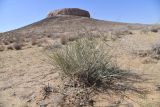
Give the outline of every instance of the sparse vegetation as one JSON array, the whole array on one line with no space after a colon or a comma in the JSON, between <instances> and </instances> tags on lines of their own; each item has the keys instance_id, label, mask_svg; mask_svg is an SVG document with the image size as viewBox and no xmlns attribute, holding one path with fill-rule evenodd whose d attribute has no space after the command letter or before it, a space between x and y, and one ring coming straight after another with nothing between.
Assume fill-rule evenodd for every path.
<instances>
[{"instance_id":1,"label":"sparse vegetation","mask_svg":"<svg viewBox=\"0 0 160 107\"><path fill-rule=\"evenodd\" d=\"M77 36L69 36L68 39L68 41L74 41L80 38Z\"/></svg>"},{"instance_id":2,"label":"sparse vegetation","mask_svg":"<svg viewBox=\"0 0 160 107\"><path fill-rule=\"evenodd\" d=\"M160 40L159 36L159 32L156 28L152 30L152 26L140 24L128 24L112 22L108 22L92 19L69 16L62 16L48 18L23 28L3 33L0 37L0 51L7 50L18 50L25 49L22 51L8 51L0 52L0 88L1 92L0 95L5 96L0 99L0 105L10 107L10 105L17 106L17 98L21 104L23 99L28 106L53 107L58 107L62 105L62 107L95 107L110 106L115 107L128 106L134 106L138 105L144 107L152 107L155 102L159 102L157 96L159 96L160 89L160 85L155 85L159 80L160 43L151 47L151 44L155 44ZM144 98L145 91L142 87L148 88L151 93L149 93L149 97L143 102L141 98ZM52 66L47 63L48 59L44 56L45 52L48 54L51 61ZM141 75L142 75L150 81L143 82ZM140 31L144 29L146 30L144 32ZM27 48L32 47L34 48L27 49ZM44 85L48 83L51 85Z\"/></svg>"},{"instance_id":3,"label":"sparse vegetation","mask_svg":"<svg viewBox=\"0 0 160 107\"><path fill-rule=\"evenodd\" d=\"M65 43L66 45L68 41L66 37L67 36L62 35L64 36L61 36L60 40L61 44L65 45Z\"/></svg>"},{"instance_id":4,"label":"sparse vegetation","mask_svg":"<svg viewBox=\"0 0 160 107\"><path fill-rule=\"evenodd\" d=\"M158 29L153 29L155 28L151 29L151 32L157 33L158 31Z\"/></svg>"},{"instance_id":5,"label":"sparse vegetation","mask_svg":"<svg viewBox=\"0 0 160 107\"><path fill-rule=\"evenodd\" d=\"M6 48L9 50L14 50L13 45L10 45Z\"/></svg>"},{"instance_id":6,"label":"sparse vegetation","mask_svg":"<svg viewBox=\"0 0 160 107\"><path fill-rule=\"evenodd\" d=\"M34 37L31 38L31 43L32 45L36 45L37 43L37 39Z\"/></svg>"},{"instance_id":7,"label":"sparse vegetation","mask_svg":"<svg viewBox=\"0 0 160 107\"><path fill-rule=\"evenodd\" d=\"M121 30L117 30L113 32L112 31L112 35L115 35L119 37L122 35L129 35L134 34L132 32L127 29L119 29Z\"/></svg>"},{"instance_id":8,"label":"sparse vegetation","mask_svg":"<svg viewBox=\"0 0 160 107\"><path fill-rule=\"evenodd\" d=\"M158 101L155 102L148 100L146 97L143 101L142 99L142 103L141 101L139 106L142 107L159 107L160 106L160 102Z\"/></svg>"},{"instance_id":9,"label":"sparse vegetation","mask_svg":"<svg viewBox=\"0 0 160 107\"><path fill-rule=\"evenodd\" d=\"M50 50L50 51L60 48L62 48L62 44L60 42L56 41L52 44L48 44L48 45L44 47L44 50Z\"/></svg>"},{"instance_id":10,"label":"sparse vegetation","mask_svg":"<svg viewBox=\"0 0 160 107\"><path fill-rule=\"evenodd\" d=\"M141 31L142 34L148 34L150 32L154 33L158 33L160 29L159 25L151 25L153 26L148 26L144 27Z\"/></svg>"},{"instance_id":11,"label":"sparse vegetation","mask_svg":"<svg viewBox=\"0 0 160 107\"><path fill-rule=\"evenodd\" d=\"M91 87L95 86L96 87L115 88L121 83L125 81L129 80L130 77L133 76L129 71L122 70L117 66L115 64L111 63L111 56L109 56L105 50L106 50L104 44L100 41L96 39L89 40L85 38L86 39L81 39L75 42L71 45L66 46L66 48L65 49L61 49L55 52L51 55L50 56L51 60L53 60L54 64L55 64L61 69L62 73L72 78L77 78L79 81L80 82L84 83L87 87Z\"/></svg>"},{"instance_id":12,"label":"sparse vegetation","mask_svg":"<svg viewBox=\"0 0 160 107\"><path fill-rule=\"evenodd\" d=\"M0 56L0 69L3 68L3 62L4 62L2 58Z\"/></svg>"},{"instance_id":13,"label":"sparse vegetation","mask_svg":"<svg viewBox=\"0 0 160 107\"><path fill-rule=\"evenodd\" d=\"M133 83L136 82L141 79L139 76L129 71L120 69L117 65L112 63L112 58L108 53L106 50L106 45L101 41L103 40L96 38L98 39L92 38L93 39L83 38L76 41L69 45L68 45L64 48L58 50L49 56L50 58L54 63L60 70L62 75L62 77L69 77L70 79L69 84L73 82L72 87L78 87L83 90L84 86L86 89L93 90L111 90L117 92L124 92L128 90L131 90L138 93L142 93L144 91L139 89L132 86ZM85 104L87 102L88 104L89 100L85 100ZM91 93L91 92L87 90L86 93ZM85 94L88 96L91 94Z\"/></svg>"},{"instance_id":14,"label":"sparse vegetation","mask_svg":"<svg viewBox=\"0 0 160 107\"><path fill-rule=\"evenodd\" d=\"M53 93L53 88L48 84L49 85L45 85L43 88L43 93L44 99L49 96L52 91Z\"/></svg>"},{"instance_id":15,"label":"sparse vegetation","mask_svg":"<svg viewBox=\"0 0 160 107\"><path fill-rule=\"evenodd\" d=\"M152 58L150 59L151 60L147 60L146 59L145 64L146 62L147 61L147 63L150 62L154 62L156 61L152 61L154 60L159 60L160 58L160 44L159 43L157 44L158 43L151 45L150 49L144 50L136 50L132 53L140 57L142 57L147 58L145 57ZM154 59L152 60L151 59Z\"/></svg>"},{"instance_id":16,"label":"sparse vegetation","mask_svg":"<svg viewBox=\"0 0 160 107\"><path fill-rule=\"evenodd\" d=\"M4 51L5 50L5 46L1 45L0 46L0 51Z\"/></svg>"},{"instance_id":17,"label":"sparse vegetation","mask_svg":"<svg viewBox=\"0 0 160 107\"><path fill-rule=\"evenodd\" d=\"M160 44L156 44L152 46L152 50L155 54L160 55Z\"/></svg>"},{"instance_id":18,"label":"sparse vegetation","mask_svg":"<svg viewBox=\"0 0 160 107\"><path fill-rule=\"evenodd\" d=\"M15 41L13 45L14 49L19 50L21 50L23 46L24 40L22 37L17 36L15 39Z\"/></svg>"},{"instance_id":19,"label":"sparse vegetation","mask_svg":"<svg viewBox=\"0 0 160 107\"><path fill-rule=\"evenodd\" d=\"M157 44L153 45L151 50L152 54L152 56L150 57L152 57L159 60L160 58L160 44Z\"/></svg>"},{"instance_id":20,"label":"sparse vegetation","mask_svg":"<svg viewBox=\"0 0 160 107\"><path fill-rule=\"evenodd\" d=\"M5 40L2 42L6 45L10 44L9 43L9 42Z\"/></svg>"},{"instance_id":21,"label":"sparse vegetation","mask_svg":"<svg viewBox=\"0 0 160 107\"><path fill-rule=\"evenodd\" d=\"M20 43L16 43L13 45L16 50L21 50L23 45Z\"/></svg>"},{"instance_id":22,"label":"sparse vegetation","mask_svg":"<svg viewBox=\"0 0 160 107\"><path fill-rule=\"evenodd\" d=\"M159 25L157 24L153 25L152 24L150 31L156 33L158 33L160 29Z\"/></svg>"}]
</instances>

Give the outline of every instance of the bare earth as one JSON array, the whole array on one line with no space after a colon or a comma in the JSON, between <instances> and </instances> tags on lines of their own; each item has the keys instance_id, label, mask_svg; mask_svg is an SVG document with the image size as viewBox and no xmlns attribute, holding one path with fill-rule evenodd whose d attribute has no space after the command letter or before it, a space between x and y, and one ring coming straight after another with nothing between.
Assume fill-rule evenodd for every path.
<instances>
[{"instance_id":1,"label":"bare earth","mask_svg":"<svg viewBox=\"0 0 160 107\"><path fill-rule=\"evenodd\" d=\"M44 49L49 44L57 43L57 45L53 46L53 49L61 46L66 44L82 37L87 36L102 37L109 41L105 41L109 46L110 44L111 53L116 60L115 61L119 67L126 70L130 70L142 76L146 80L141 83L133 84L136 86L148 90L148 94L146 96L138 95L134 93L129 91L124 94L126 95L122 97L116 94L101 93L97 93L93 98L95 107L160 107L160 53L159 55L159 59L154 57L153 56L151 48L155 45L158 44L160 50L160 26L158 30L153 27L156 27L151 25L133 24L122 23L107 21L100 20L84 17L75 16L69 15L61 15L63 16L58 16L47 18L24 27L14 30L2 33L0 33L0 107L63 107L64 96L58 92L62 90L62 87L64 83L61 79L59 72L54 65L51 65L49 60ZM44 95L44 87L51 86L53 91L46 97ZM85 34L88 30L91 34Z\"/></svg>"},{"instance_id":2,"label":"bare earth","mask_svg":"<svg viewBox=\"0 0 160 107\"><path fill-rule=\"evenodd\" d=\"M47 104L47 107L56 107L60 106L60 102L63 98L62 96L53 94L50 95L49 98L44 99L42 92L42 88L48 84L53 87L58 87L62 82L58 73L53 66L49 64L49 61L46 55L43 51L43 48L34 46L34 47L18 51L14 50L11 50L0 52L0 61L1 59L0 66L0 107L45 107L45 104ZM137 84L141 87L144 87L150 91L148 95L144 98L141 98L135 95L128 93L128 97L122 101L117 95L109 96L105 94L95 96L96 103L94 104L98 107L106 107L109 105L111 105L117 101L121 101L122 103L120 107L160 107L160 91L155 90L158 88L155 86L160 84L160 60L152 59L150 56L140 57L132 53L133 51L144 50L149 50L153 44L157 44L160 40L159 33L154 33L150 32L146 34L142 34L138 31L136 31L131 35L127 35L112 42L110 44L112 47L113 52L117 59L118 65L122 68L126 69L130 69L137 73L141 74L149 80L143 82L145 83Z\"/></svg>"},{"instance_id":3,"label":"bare earth","mask_svg":"<svg viewBox=\"0 0 160 107\"><path fill-rule=\"evenodd\" d=\"M46 58L40 50L41 49L34 48L29 49L18 51L9 51L1 52L0 54L0 58L2 61L2 65L0 71L0 107L22 107L26 105L26 102L34 101L35 102L29 106L33 105L32 106L34 107L37 102L40 102L37 100L42 100L40 99L35 99L35 97L39 97L40 95L40 90L42 90L42 87L49 84L54 86L59 83L57 78L58 76L58 74L54 72L53 67L49 64L46 62Z\"/></svg>"}]
</instances>

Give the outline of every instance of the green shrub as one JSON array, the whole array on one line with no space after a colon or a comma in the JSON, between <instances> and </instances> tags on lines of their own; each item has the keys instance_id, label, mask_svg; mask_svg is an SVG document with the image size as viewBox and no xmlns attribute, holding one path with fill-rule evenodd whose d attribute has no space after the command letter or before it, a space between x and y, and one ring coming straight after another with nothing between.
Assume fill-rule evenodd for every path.
<instances>
[{"instance_id":1,"label":"green shrub","mask_svg":"<svg viewBox=\"0 0 160 107\"><path fill-rule=\"evenodd\" d=\"M134 90L135 88L130 87L126 86L124 86L130 82L133 83L133 81L138 77L128 71L127 71L119 69L119 67L112 63L111 59L112 57L106 51L106 45L99 39L90 39L84 38L76 41L71 44L66 46L65 48L59 49L51 54L49 56L51 60L60 70L62 74L69 77L74 80L76 78L77 81L81 83L88 87L100 87L104 89L109 88L113 90L127 90L129 89Z\"/></svg>"}]
</instances>

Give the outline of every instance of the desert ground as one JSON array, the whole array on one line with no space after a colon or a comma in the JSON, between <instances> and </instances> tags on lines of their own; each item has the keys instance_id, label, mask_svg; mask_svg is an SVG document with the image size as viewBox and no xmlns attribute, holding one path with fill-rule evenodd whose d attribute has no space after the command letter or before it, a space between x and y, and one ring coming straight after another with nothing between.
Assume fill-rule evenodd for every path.
<instances>
[{"instance_id":1,"label":"desert ground","mask_svg":"<svg viewBox=\"0 0 160 107\"><path fill-rule=\"evenodd\" d=\"M54 68L49 62L49 60L45 53L43 48L34 46L34 47L29 48L21 50L11 50L0 52L1 67L0 72L0 107L28 107L44 105L52 106L61 103L63 99L63 95L58 95L58 93L52 93L49 98L43 99L43 88L49 84L51 87L56 88L63 83L62 82L57 71ZM141 105L144 107L148 106L155 107L160 107L160 93L158 89L160 73L159 74L160 65L160 61L149 56L151 55L141 56L132 52L139 51L145 51L150 50L151 46L158 43L160 39L159 33L148 32L147 34L140 34L139 31L135 31L135 33L131 35L126 35L112 42L108 42L112 47L113 52L115 55L119 66L126 69L130 69L148 79L139 85L149 90L149 94L146 95L145 98L140 98L136 95L128 93L127 94L129 98L124 98L123 100L116 95L110 96L106 94L101 95L97 95L95 99L97 101L95 104L96 106L105 107L108 105L114 105L114 103L119 101L123 103L119 106L131 107L133 106L137 107Z\"/></svg>"},{"instance_id":2,"label":"desert ground","mask_svg":"<svg viewBox=\"0 0 160 107\"><path fill-rule=\"evenodd\" d=\"M95 107L160 107L160 54L156 51L160 51L160 29L158 28L152 30L152 26L146 25L130 24L118 23L114 23L79 17L67 16L60 16L61 18L56 17L54 18L45 19L37 23L19 29L4 33L0 34L1 51L0 52L0 107L68 107L62 104L69 99L66 99L62 93L64 87L62 86L66 83L61 79L60 71L56 69L56 66L50 62L50 60L47 54L53 51L57 48L62 48L66 45L68 45L77 39L85 37L83 36L77 36L78 34L83 35L83 33L78 29L82 29L76 24L82 22L81 24L91 31L90 36L94 35L94 37L99 38L104 34L103 38L105 38L105 43L107 43L110 49L110 53L114 58L114 62L122 69L129 70L139 75L143 78L143 81L133 84L137 87L146 92L142 94L131 91L127 91L120 94L112 92L98 92L91 97L94 102L92 106ZM15 40L13 39L16 38L18 34L21 37ZM98 27L94 28L91 26L96 24ZM18 40L18 45L13 43ZM69 22L71 26L67 28L68 24ZM100 30L96 31L95 28L99 28ZM100 31L102 34L98 35ZM78 33L75 34L76 30ZM74 105L76 107L78 106Z\"/></svg>"}]
</instances>

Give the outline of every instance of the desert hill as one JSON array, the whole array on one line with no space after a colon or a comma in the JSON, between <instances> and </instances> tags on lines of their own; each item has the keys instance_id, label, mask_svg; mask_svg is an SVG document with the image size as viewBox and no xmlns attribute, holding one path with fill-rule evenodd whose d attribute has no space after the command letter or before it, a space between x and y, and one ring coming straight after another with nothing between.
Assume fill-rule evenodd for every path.
<instances>
[{"instance_id":1,"label":"desert hill","mask_svg":"<svg viewBox=\"0 0 160 107\"><path fill-rule=\"evenodd\" d=\"M148 91L145 95L137 93L132 90L123 89L126 90L121 93L112 91L104 92L100 90L94 93L94 96L86 97L86 99L91 107L159 107L160 105L160 43L160 26L158 25L133 24L107 21L90 18L87 11L81 11L81 9L68 9L57 10L49 12L45 19L23 27L21 28L6 32L0 34L0 107L79 107L80 105L85 107L88 106L78 101L82 97L81 101L84 101L84 96L88 94L86 90L80 89L73 86L68 87L67 81L62 80L61 76L55 65L51 63L47 55L59 49L63 49L81 38L88 36L89 37L91 36L104 41L107 45L106 49L110 48L109 54L113 56L114 60L113 61L119 68L131 71L139 75L144 78L144 80L133 85L141 89L140 92L143 92L143 89ZM127 84L120 83L118 89L119 87ZM134 84L127 83L131 86Z\"/></svg>"},{"instance_id":2,"label":"desert hill","mask_svg":"<svg viewBox=\"0 0 160 107\"><path fill-rule=\"evenodd\" d=\"M63 36L69 37L68 36L74 37L74 36L78 37L84 35L84 34L86 31L85 30L89 31L94 35L92 36L99 34L99 32L103 33L105 35L112 33L114 34L119 32L120 33L129 33L130 30L135 30L144 29L148 27L148 25L138 24L131 24L116 22L107 21L99 20L88 17L80 16L81 14L79 16L67 13L67 15L63 14L58 14L51 16L53 17L48 17L48 16L40 21L34 23L23 27L21 28L6 32L0 34L0 44L5 45L6 49L10 43L11 45L15 44L17 41L19 42L23 41L23 44L31 44L39 39L46 38L53 38L51 39L59 38ZM75 13L74 12L71 8L69 11L71 10L71 13ZM51 13L52 12L48 13L51 14ZM77 33L78 31L78 35Z\"/></svg>"}]
</instances>

